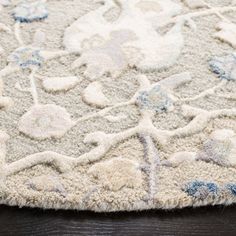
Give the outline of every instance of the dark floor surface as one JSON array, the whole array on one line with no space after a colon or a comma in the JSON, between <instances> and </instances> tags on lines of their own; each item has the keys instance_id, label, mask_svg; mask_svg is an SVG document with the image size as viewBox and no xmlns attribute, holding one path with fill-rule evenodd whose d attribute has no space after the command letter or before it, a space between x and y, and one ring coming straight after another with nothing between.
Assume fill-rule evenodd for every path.
<instances>
[{"instance_id":1,"label":"dark floor surface","mask_svg":"<svg viewBox=\"0 0 236 236\"><path fill-rule=\"evenodd\" d=\"M86 236L93 235L97 236L116 235L128 236L133 235L137 236L142 235L146 236L150 235L161 236L161 235L170 236L174 235L185 236L199 235L206 236L217 236L221 235L230 236L236 236L236 206L226 207L221 206L213 207L205 207L194 209L189 208L175 211L159 211L127 212L99 214L90 212L68 211L41 210L35 209L0 206L0 236L6 236L10 235L19 236L40 236L61 235L65 236L78 235L84 235Z\"/></svg>"}]
</instances>

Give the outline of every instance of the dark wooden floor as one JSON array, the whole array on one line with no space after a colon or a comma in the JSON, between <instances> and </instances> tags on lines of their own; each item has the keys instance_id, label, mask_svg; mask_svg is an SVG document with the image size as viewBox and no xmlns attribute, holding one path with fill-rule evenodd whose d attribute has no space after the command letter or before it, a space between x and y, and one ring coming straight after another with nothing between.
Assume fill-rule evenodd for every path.
<instances>
[{"instance_id":1,"label":"dark wooden floor","mask_svg":"<svg viewBox=\"0 0 236 236\"><path fill-rule=\"evenodd\" d=\"M195 209L187 209L169 212L159 211L134 212L130 213L98 214L89 212L67 211L45 211L37 209L30 209L26 208L22 209L15 207L0 206L0 235L6 236L10 235L19 236L26 236L30 235L34 236L63 235L69 236L74 235L94 235L98 236L113 235L120 235L125 236L136 235L152 235L159 236L164 235L169 236L174 235L187 236L198 235L208 236L210 235L215 236L222 235L231 236L236 236L236 206L228 207L207 207Z\"/></svg>"}]
</instances>

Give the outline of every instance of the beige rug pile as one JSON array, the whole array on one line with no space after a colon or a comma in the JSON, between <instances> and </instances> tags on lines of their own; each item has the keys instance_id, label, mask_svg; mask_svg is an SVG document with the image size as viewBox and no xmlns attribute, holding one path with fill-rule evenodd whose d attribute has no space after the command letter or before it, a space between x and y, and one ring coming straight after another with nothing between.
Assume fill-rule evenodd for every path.
<instances>
[{"instance_id":1,"label":"beige rug pile","mask_svg":"<svg viewBox=\"0 0 236 236\"><path fill-rule=\"evenodd\" d=\"M50 208L108 211L180 208L190 206L229 204L236 202L236 51L236 0L226 0L52 0L0 0L0 203L11 205Z\"/></svg>"}]
</instances>

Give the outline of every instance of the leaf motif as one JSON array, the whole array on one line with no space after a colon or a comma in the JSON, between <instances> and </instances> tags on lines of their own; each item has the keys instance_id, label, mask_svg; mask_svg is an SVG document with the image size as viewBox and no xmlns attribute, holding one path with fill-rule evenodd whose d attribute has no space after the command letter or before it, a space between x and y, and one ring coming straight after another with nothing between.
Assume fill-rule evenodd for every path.
<instances>
[{"instance_id":1,"label":"leaf motif","mask_svg":"<svg viewBox=\"0 0 236 236\"><path fill-rule=\"evenodd\" d=\"M75 87L79 82L79 81L78 77L74 76L69 76L71 77L52 77L43 79L42 84L43 88L48 92L56 92L67 91Z\"/></svg>"},{"instance_id":2,"label":"leaf motif","mask_svg":"<svg viewBox=\"0 0 236 236\"><path fill-rule=\"evenodd\" d=\"M82 98L84 102L92 106L98 107L101 108L105 107L110 104L109 100L108 99L104 94L102 90L102 85L98 82L93 82L89 84L87 88L83 91Z\"/></svg>"},{"instance_id":3,"label":"leaf motif","mask_svg":"<svg viewBox=\"0 0 236 236\"><path fill-rule=\"evenodd\" d=\"M224 22L220 22L217 27L220 30L214 36L219 39L229 44L233 47L236 48L236 25L232 23Z\"/></svg>"}]
</instances>

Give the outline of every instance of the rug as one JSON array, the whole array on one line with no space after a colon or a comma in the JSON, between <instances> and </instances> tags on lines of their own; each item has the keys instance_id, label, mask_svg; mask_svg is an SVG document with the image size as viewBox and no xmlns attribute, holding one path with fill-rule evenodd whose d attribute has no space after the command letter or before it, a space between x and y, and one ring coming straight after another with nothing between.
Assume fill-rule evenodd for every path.
<instances>
[{"instance_id":1,"label":"rug","mask_svg":"<svg viewBox=\"0 0 236 236\"><path fill-rule=\"evenodd\" d=\"M168 209L207 205L230 204L236 202L236 8L236 1L228 0L82 0L11 0L0 0L0 204L46 208L103 211L125 211L149 209Z\"/></svg>"}]
</instances>

